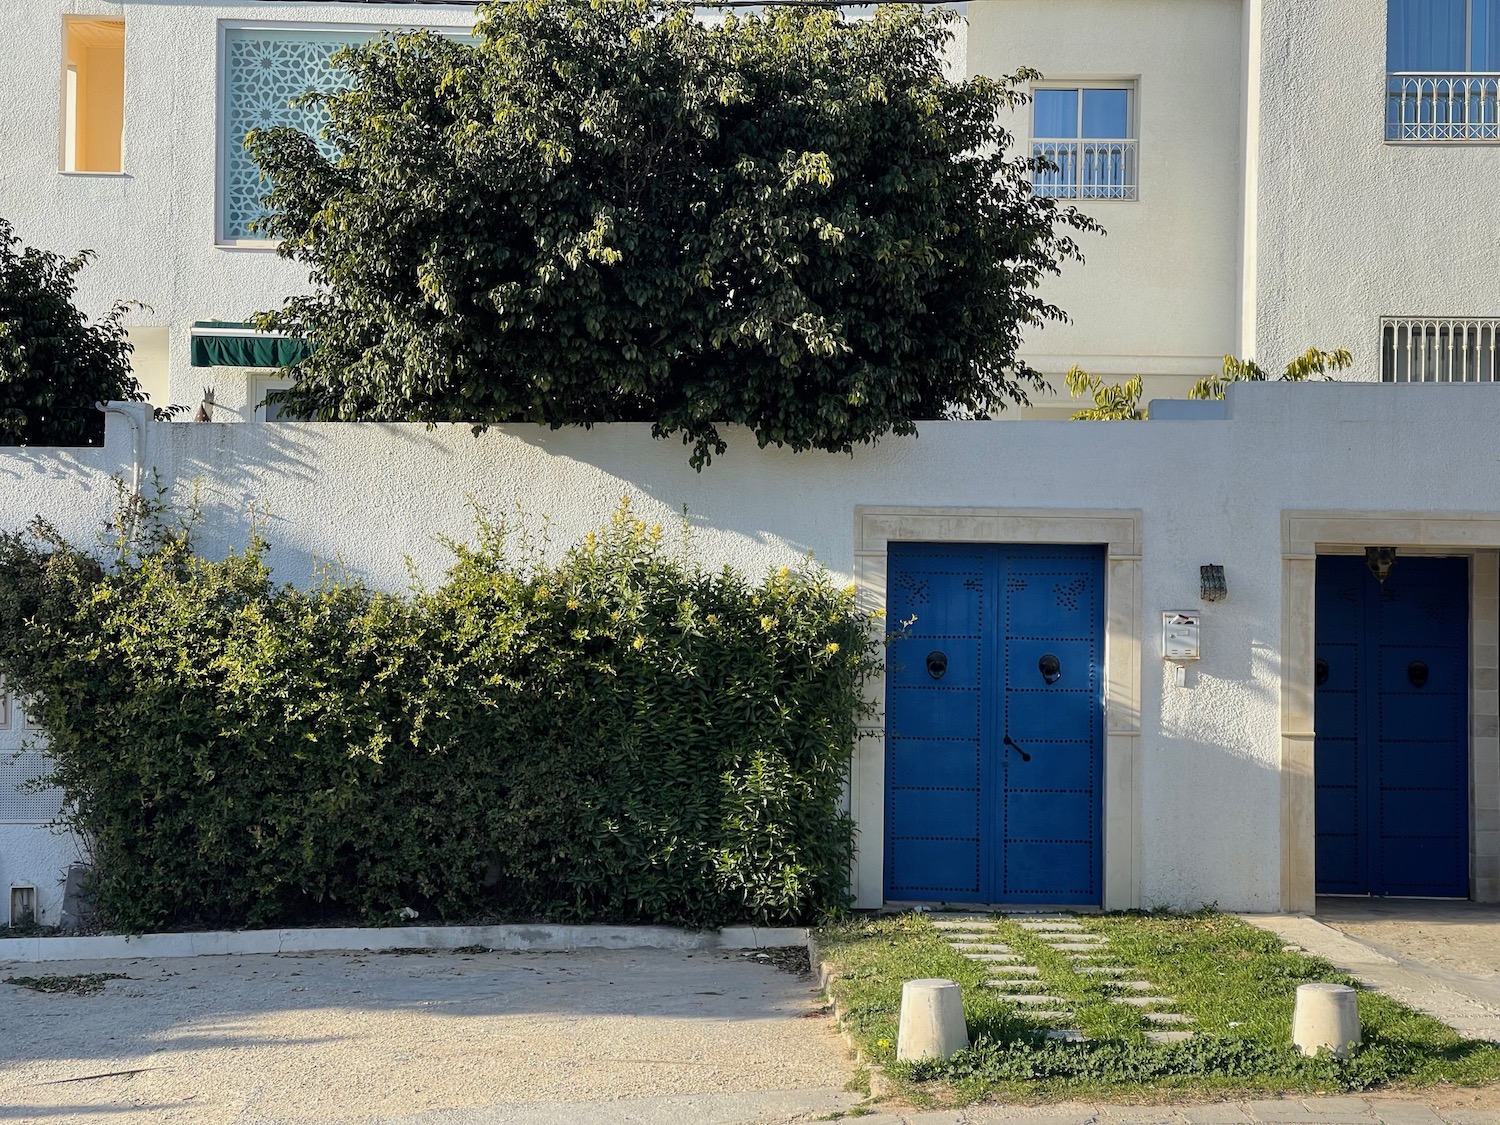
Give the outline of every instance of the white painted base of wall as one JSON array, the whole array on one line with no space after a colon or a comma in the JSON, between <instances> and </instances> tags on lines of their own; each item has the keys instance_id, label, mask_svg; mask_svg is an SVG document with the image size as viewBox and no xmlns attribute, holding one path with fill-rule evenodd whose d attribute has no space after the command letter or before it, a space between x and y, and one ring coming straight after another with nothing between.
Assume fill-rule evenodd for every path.
<instances>
[{"instance_id":1,"label":"white painted base of wall","mask_svg":"<svg viewBox=\"0 0 1500 1125\"><path fill-rule=\"evenodd\" d=\"M130 937L118 935L0 939L0 962L26 963L60 961L324 952L352 950L430 949L448 950L480 945L487 950L544 952L647 949L679 951L769 948L808 944L808 930L795 927L727 927L720 931L687 931L670 927L539 924L435 927L291 929L152 934Z\"/></svg>"}]
</instances>

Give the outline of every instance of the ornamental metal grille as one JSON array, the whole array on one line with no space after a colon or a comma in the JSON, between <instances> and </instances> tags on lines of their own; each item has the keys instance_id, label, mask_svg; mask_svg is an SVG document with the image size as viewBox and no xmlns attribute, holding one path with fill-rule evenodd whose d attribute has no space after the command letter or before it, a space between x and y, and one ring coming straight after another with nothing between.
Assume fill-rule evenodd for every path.
<instances>
[{"instance_id":1,"label":"ornamental metal grille","mask_svg":"<svg viewBox=\"0 0 1500 1125\"><path fill-rule=\"evenodd\" d=\"M1382 380L1388 382L1500 382L1500 318L1387 317L1382 319L1381 368Z\"/></svg>"},{"instance_id":2,"label":"ornamental metal grille","mask_svg":"<svg viewBox=\"0 0 1500 1125\"><path fill-rule=\"evenodd\" d=\"M1387 79L1387 139L1392 141L1471 142L1500 142L1500 73L1444 73L1438 74L1390 73Z\"/></svg>"},{"instance_id":3,"label":"ornamental metal grille","mask_svg":"<svg viewBox=\"0 0 1500 1125\"><path fill-rule=\"evenodd\" d=\"M0 750L0 823L48 823L58 816L62 807L62 794L60 789L50 788L36 790L28 786L35 779L46 777L51 772L51 763L45 754L33 751L16 754Z\"/></svg>"},{"instance_id":4,"label":"ornamental metal grille","mask_svg":"<svg viewBox=\"0 0 1500 1125\"><path fill-rule=\"evenodd\" d=\"M222 152L222 236L227 240L255 238L251 225L265 213L261 200L268 189L260 169L243 144L249 132L280 126L294 127L311 136L325 155L332 157L337 151L322 135L329 118L322 106L291 104L308 92L333 93L350 87L350 75L334 66L331 59L340 48L368 41L373 32L290 31L285 29L233 29L226 31Z\"/></svg>"}]
</instances>

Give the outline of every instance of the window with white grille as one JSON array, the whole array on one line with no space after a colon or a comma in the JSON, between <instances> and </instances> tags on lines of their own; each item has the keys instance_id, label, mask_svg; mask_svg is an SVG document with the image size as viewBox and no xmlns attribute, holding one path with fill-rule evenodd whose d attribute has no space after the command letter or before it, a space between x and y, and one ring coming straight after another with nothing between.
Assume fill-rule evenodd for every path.
<instances>
[{"instance_id":1,"label":"window with white grille","mask_svg":"<svg viewBox=\"0 0 1500 1125\"><path fill-rule=\"evenodd\" d=\"M1382 380L1388 382L1495 382L1500 376L1500 318L1389 317L1382 319Z\"/></svg>"},{"instance_id":2,"label":"window with white grille","mask_svg":"<svg viewBox=\"0 0 1500 1125\"><path fill-rule=\"evenodd\" d=\"M1034 193L1052 198L1134 200L1138 197L1137 152L1134 87L1123 84L1075 84L1039 86L1033 90L1032 119L1032 157L1045 163L1033 172Z\"/></svg>"}]
</instances>

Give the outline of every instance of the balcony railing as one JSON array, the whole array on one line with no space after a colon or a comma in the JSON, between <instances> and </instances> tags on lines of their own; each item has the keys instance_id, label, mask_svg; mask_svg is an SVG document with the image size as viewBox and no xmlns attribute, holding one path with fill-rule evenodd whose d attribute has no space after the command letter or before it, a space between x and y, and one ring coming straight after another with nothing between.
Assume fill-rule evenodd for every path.
<instances>
[{"instance_id":1,"label":"balcony railing","mask_svg":"<svg viewBox=\"0 0 1500 1125\"><path fill-rule=\"evenodd\" d=\"M1137 142L1133 140L1092 140L1034 139L1032 156L1047 163L1033 172L1033 185L1035 194L1052 198L1133 200L1137 198Z\"/></svg>"},{"instance_id":2,"label":"balcony railing","mask_svg":"<svg viewBox=\"0 0 1500 1125\"><path fill-rule=\"evenodd\" d=\"M1382 319L1382 379L1387 382L1500 382L1500 318L1470 318L1392 317Z\"/></svg>"},{"instance_id":3,"label":"balcony railing","mask_svg":"<svg viewBox=\"0 0 1500 1125\"><path fill-rule=\"evenodd\" d=\"M1402 73L1387 74L1387 139L1397 141L1500 141L1500 73Z\"/></svg>"}]
</instances>

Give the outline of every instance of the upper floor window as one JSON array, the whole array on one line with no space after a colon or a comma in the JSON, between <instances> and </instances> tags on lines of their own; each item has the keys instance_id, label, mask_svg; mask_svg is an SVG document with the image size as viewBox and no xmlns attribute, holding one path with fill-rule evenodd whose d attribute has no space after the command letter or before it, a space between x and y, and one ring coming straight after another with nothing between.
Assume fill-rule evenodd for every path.
<instances>
[{"instance_id":1,"label":"upper floor window","mask_svg":"<svg viewBox=\"0 0 1500 1125\"><path fill-rule=\"evenodd\" d=\"M1406 141L1500 141L1500 0L1388 0L1387 43L1387 139Z\"/></svg>"},{"instance_id":2,"label":"upper floor window","mask_svg":"<svg viewBox=\"0 0 1500 1125\"><path fill-rule=\"evenodd\" d=\"M1134 90L1120 85L1074 85L1038 87L1033 91L1032 136L1033 157L1047 162L1032 173L1035 194L1056 198L1133 200L1137 198L1137 143L1134 133Z\"/></svg>"},{"instance_id":3,"label":"upper floor window","mask_svg":"<svg viewBox=\"0 0 1500 1125\"><path fill-rule=\"evenodd\" d=\"M230 29L224 31L222 120L220 162L220 241L233 242L265 238L251 227L264 213L262 198L268 192L260 168L243 143L250 132L278 126L292 126L314 138L327 156L334 156L334 147L321 137L329 121L321 106L291 104L308 92L332 93L349 87L350 75L332 65L333 56L343 47L367 41L374 33L357 31L328 32L291 29Z\"/></svg>"},{"instance_id":4,"label":"upper floor window","mask_svg":"<svg viewBox=\"0 0 1500 1125\"><path fill-rule=\"evenodd\" d=\"M68 172L120 173L123 169L123 144L125 72L125 26L122 20L65 17L61 170Z\"/></svg>"}]
</instances>

